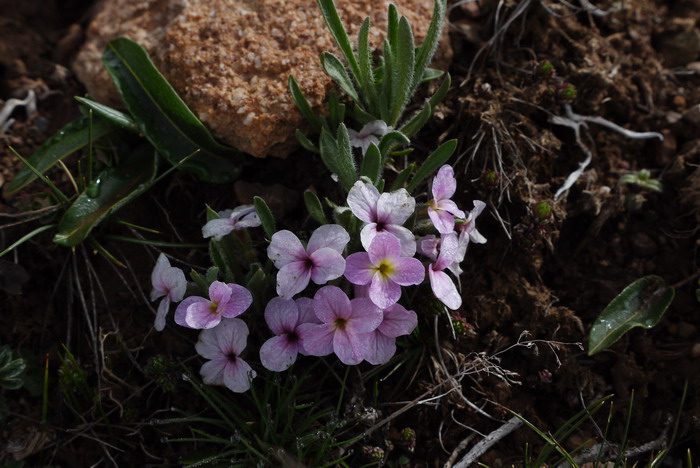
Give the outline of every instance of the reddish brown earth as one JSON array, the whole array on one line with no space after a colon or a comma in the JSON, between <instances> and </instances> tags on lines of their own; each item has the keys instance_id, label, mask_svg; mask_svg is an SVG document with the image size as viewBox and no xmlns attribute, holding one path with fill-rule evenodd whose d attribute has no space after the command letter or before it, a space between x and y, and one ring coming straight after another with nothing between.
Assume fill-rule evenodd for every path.
<instances>
[{"instance_id":1,"label":"reddish brown earth","mask_svg":"<svg viewBox=\"0 0 700 468\"><path fill-rule=\"evenodd\" d=\"M661 437L669 417L678 414L685 382L688 388L679 423L675 455L700 446L700 305L695 297L696 281L686 281L698 272L700 216L700 85L699 52L694 44L700 1L596 2L607 16L571 9L558 1L549 4L527 1L456 5L449 13L454 60L450 70L455 85L434 119L416 140L418 158L448 138L460 138L456 167L462 207L470 208L472 199L486 200L490 207L477 223L489 243L470 247L462 281L464 304L458 314L474 331L453 340L442 316L439 349L427 338L410 385L392 380L379 384L379 408L384 416L425 392L434 397L452 388L445 375L473 369L461 382L461 394L496 419L510 418L505 408L518 412L544 431L554 431L585 404L612 393L614 405L609 441L621 443L629 401L634 391L629 447L636 447ZM151 334L152 312L145 304L154 253L136 245L108 244L131 268L117 269L85 247L72 252L53 245L46 234L4 258L20 264L30 274L21 296L3 296L0 343L32 352L42 367L47 354L50 374L49 425L40 425L41 399L25 391L5 392L11 408L0 434L0 457L14 444L30 465L87 466L113 456L118 464L174 463L186 448L160 443L160 434L147 424L162 408L189 408L188 394L170 394L159 389L142 368L158 352L181 360L192 355L192 335L172 330ZM0 98L23 97L29 87L45 94L37 115L28 121L20 110L0 152L0 167L5 183L20 166L6 148L7 143L26 155L79 112L71 98L84 92L67 68L81 41L80 28L86 25L89 1L63 2L0 2ZM324 191L326 174L315 159L301 151L286 160L258 160L245 170L238 187L203 187L184 175L172 177L119 214L125 219L160 229L166 241L197 239L205 202L221 210L246 200L252 194L266 189L283 226L299 228L304 216L300 194L311 185ZM365 442L408 455L414 467L442 466L454 448L474 430L487 434L501 425L474 411L455 391L432 404L412 408ZM678 286L675 300L660 323L651 330L634 329L607 351L590 357L574 343L586 343L591 324L611 299L633 280L653 273ZM58 388L56 371L62 343L73 351L99 394L112 427L106 427L87 407L82 421L67 409ZM570 104L577 114L602 117L631 130L662 132L665 141L631 139L595 124L583 129L579 146L571 129L551 124L551 117L565 115L558 85L570 81L578 92ZM539 447L537 434L521 428L480 459L492 467L520 462L525 442ZM6 216L42 207L39 185L0 203L3 225L18 221ZM647 168L665 187L661 194L619 186L621 174ZM592 151L592 163L568 194L555 203L552 196L585 156L582 145ZM564 444L569 450L600 436L589 421ZM398 444L398 431L408 425L417 431L417 446L412 456ZM38 223L2 228L0 238L2 249ZM542 201L552 205L552 218L534 223L531 208ZM76 270L89 311L97 329L93 336L77 295ZM201 252L182 250L172 253L191 265L206 265ZM505 382L482 359L499 354L498 367L515 373ZM550 81L535 71L544 60L551 60L557 73ZM647 201L635 211L624 203L628 193L641 193ZM498 183L490 186L483 174L497 171ZM85 259L89 259L105 291L99 289ZM369 404L369 387L353 396ZM421 326L430 336L432 318L426 317ZM51 177L65 185L66 179L57 169ZM519 341L535 341L535 346L512 346Z\"/></svg>"}]
</instances>

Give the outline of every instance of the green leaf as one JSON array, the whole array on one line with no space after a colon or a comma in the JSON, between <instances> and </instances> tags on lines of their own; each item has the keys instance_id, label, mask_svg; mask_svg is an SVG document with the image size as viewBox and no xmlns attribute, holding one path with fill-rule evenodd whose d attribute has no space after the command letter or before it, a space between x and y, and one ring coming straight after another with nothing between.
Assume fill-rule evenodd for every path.
<instances>
[{"instance_id":1,"label":"green leaf","mask_svg":"<svg viewBox=\"0 0 700 468\"><path fill-rule=\"evenodd\" d=\"M83 115L62 128L37 149L27 160L29 164L42 174L46 172L59 161L64 159L72 154L88 145L90 134L88 126L89 120L88 115ZM9 184L4 188L4 195L9 196L20 190L39 177L28 167L24 165ZM94 141L114 131L115 127L105 120L100 118L93 118L92 133L92 140Z\"/></svg>"},{"instance_id":2,"label":"green leaf","mask_svg":"<svg viewBox=\"0 0 700 468\"><path fill-rule=\"evenodd\" d=\"M628 286L615 298L610 302L593 324L589 338L589 356L608 348L622 337L626 332L635 327L643 327L648 329L656 325L670 305L675 295L674 289L668 286L663 278L654 275L650 275L639 279Z\"/></svg>"},{"instance_id":3,"label":"green leaf","mask_svg":"<svg viewBox=\"0 0 700 468\"><path fill-rule=\"evenodd\" d=\"M320 151L318 147L310 140L297 128L295 131L295 136L297 140L303 148L307 150L318 154Z\"/></svg>"},{"instance_id":4,"label":"green leaf","mask_svg":"<svg viewBox=\"0 0 700 468\"><path fill-rule=\"evenodd\" d=\"M412 86L414 78L415 51L413 37L410 25L405 17L401 17L399 23L398 36L398 45L395 57L395 63L392 64L392 88L391 109L389 119L386 123L394 127L399 120L407 102L410 98L412 94Z\"/></svg>"},{"instance_id":5,"label":"green leaf","mask_svg":"<svg viewBox=\"0 0 700 468\"><path fill-rule=\"evenodd\" d=\"M328 115L330 122L331 128L336 128L345 120L345 104L341 103L336 92L331 92L329 97L328 106L329 111Z\"/></svg>"},{"instance_id":6,"label":"green leaf","mask_svg":"<svg viewBox=\"0 0 700 468\"><path fill-rule=\"evenodd\" d=\"M136 122L128 115L118 110L99 103L90 99L76 96L75 99L82 104L93 110L93 112L113 124L119 127L132 132L138 132L138 128ZM93 120L93 131L94 129L94 118Z\"/></svg>"},{"instance_id":7,"label":"green leaf","mask_svg":"<svg viewBox=\"0 0 700 468\"><path fill-rule=\"evenodd\" d=\"M385 159L388 158L389 154L397 145L401 145L406 146L410 144L410 139L405 135L398 130L394 130L384 135L379 143L379 149L381 154L383 155Z\"/></svg>"},{"instance_id":8,"label":"green leaf","mask_svg":"<svg viewBox=\"0 0 700 468\"><path fill-rule=\"evenodd\" d=\"M423 42L416 52L415 71L413 76L414 82L411 90L414 91L420 83L424 72L431 60L437 48L439 41L446 11L446 0L435 0L433 14L427 34Z\"/></svg>"},{"instance_id":9,"label":"green leaf","mask_svg":"<svg viewBox=\"0 0 700 468\"><path fill-rule=\"evenodd\" d=\"M147 190L156 176L157 160L155 152L149 145L143 145L135 151L129 153L115 165L107 168L98 175L97 182L98 193L91 193L92 197L86 191L81 194L66 211L59 222L58 232L54 237L53 241L67 247L72 247L83 241L92 230L96 226L111 214Z\"/></svg>"},{"instance_id":10,"label":"green leaf","mask_svg":"<svg viewBox=\"0 0 700 468\"><path fill-rule=\"evenodd\" d=\"M436 79L444 75L446 73L441 70L430 68L426 68L424 71L419 84L427 83Z\"/></svg>"},{"instance_id":11,"label":"green leaf","mask_svg":"<svg viewBox=\"0 0 700 468\"><path fill-rule=\"evenodd\" d=\"M396 47L398 42L398 38L399 18L397 9L394 4L389 4L388 12L387 25L387 36L388 42L391 47L393 52L396 52Z\"/></svg>"},{"instance_id":12,"label":"green leaf","mask_svg":"<svg viewBox=\"0 0 700 468\"><path fill-rule=\"evenodd\" d=\"M321 56L321 64L326 72L339 86L345 93L355 101L359 103L359 97L355 89L353 82L343 64L336 56L329 52L323 52Z\"/></svg>"},{"instance_id":13,"label":"green leaf","mask_svg":"<svg viewBox=\"0 0 700 468\"><path fill-rule=\"evenodd\" d=\"M316 115L313 111L310 104L304 95L294 77L290 75L288 81L290 92L295 103L298 109L302 115L309 123L311 125L314 132L320 132L321 128L322 128L321 123Z\"/></svg>"},{"instance_id":14,"label":"green leaf","mask_svg":"<svg viewBox=\"0 0 700 468\"><path fill-rule=\"evenodd\" d=\"M429 156L419 168L407 188L408 192L410 193L414 191L422 181L435 172L443 165L446 163L454 152L457 146L457 141L455 138L444 143Z\"/></svg>"},{"instance_id":15,"label":"green leaf","mask_svg":"<svg viewBox=\"0 0 700 468\"><path fill-rule=\"evenodd\" d=\"M361 176L365 176L371 180L372 184L376 185L381 176L382 162L381 154L379 148L373 143L371 143L364 156L361 168Z\"/></svg>"},{"instance_id":16,"label":"green leaf","mask_svg":"<svg viewBox=\"0 0 700 468\"><path fill-rule=\"evenodd\" d=\"M269 240L275 234L276 230L276 226L273 214L264 200L258 196L254 196L254 205L264 231Z\"/></svg>"},{"instance_id":17,"label":"green leaf","mask_svg":"<svg viewBox=\"0 0 700 468\"><path fill-rule=\"evenodd\" d=\"M126 38L120 38L109 42L102 58L107 69L123 99L126 106L141 131L156 149L173 165L200 149L202 151L182 164L180 169L194 173L202 180L219 183L230 182L236 178L245 159L242 153L233 148L219 144L180 98L172 87L154 66L145 50L136 43Z\"/></svg>"},{"instance_id":18,"label":"green leaf","mask_svg":"<svg viewBox=\"0 0 700 468\"><path fill-rule=\"evenodd\" d=\"M405 169L400 172L392 184L390 188L391 192L398 190L399 188L403 188L410 174L414 171L416 167L415 163L410 163Z\"/></svg>"},{"instance_id":19,"label":"green leaf","mask_svg":"<svg viewBox=\"0 0 700 468\"><path fill-rule=\"evenodd\" d=\"M347 33L339 16L333 0L317 0L317 2L327 25L338 46L342 52L354 76L358 79L361 75L357 61L355 56Z\"/></svg>"},{"instance_id":20,"label":"green leaf","mask_svg":"<svg viewBox=\"0 0 700 468\"><path fill-rule=\"evenodd\" d=\"M328 224L328 221L326 217L321 203L317 195L313 192L307 189L304 193L304 199L307 210L312 217L321 225Z\"/></svg>"},{"instance_id":21,"label":"green leaf","mask_svg":"<svg viewBox=\"0 0 700 468\"><path fill-rule=\"evenodd\" d=\"M436 92L428 101L421 110L412 116L400 129L400 131L409 137L414 136L429 120L432 115L434 110L437 105L446 95L449 89L451 82L451 78L449 74L446 74L445 78Z\"/></svg>"},{"instance_id":22,"label":"green leaf","mask_svg":"<svg viewBox=\"0 0 700 468\"><path fill-rule=\"evenodd\" d=\"M0 388L4 388L9 390L13 390L21 388L23 384L23 374L26 368L26 362L22 358L13 359L13 353L7 345L0 348Z\"/></svg>"},{"instance_id":23,"label":"green leaf","mask_svg":"<svg viewBox=\"0 0 700 468\"><path fill-rule=\"evenodd\" d=\"M358 33L358 41L357 50L360 74L361 74L359 79L362 91L367 102L368 109L373 112L377 112L377 91L375 87L375 79L373 70L372 55L369 42L369 30L371 26L370 17L366 17Z\"/></svg>"},{"instance_id":24,"label":"green leaf","mask_svg":"<svg viewBox=\"0 0 700 468\"><path fill-rule=\"evenodd\" d=\"M341 124L338 128L337 136L338 154L337 160L338 176L341 184L348 192L358 179L357 171L354 159L347 129L345 125Z\"/></svg>"}]
</instances>

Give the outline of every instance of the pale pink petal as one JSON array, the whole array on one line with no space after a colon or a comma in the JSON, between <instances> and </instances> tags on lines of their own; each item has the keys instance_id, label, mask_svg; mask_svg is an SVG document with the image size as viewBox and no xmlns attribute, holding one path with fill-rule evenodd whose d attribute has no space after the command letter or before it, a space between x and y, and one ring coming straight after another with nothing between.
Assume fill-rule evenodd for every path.
<instances>
[{"instance_id":1,"label":"pale pink petal","mask_svg":"<svg viewBox=\"0 0 700 468\"><path fill-rule=\"evenodd\" d=\"M304 297L301 297L295 300L299 313L297 324L312 323L318 324L322 323L315 314L313 306L313 299Z\"/></svg>"},{"instance_id":2,"label":"pale pink petal","mask_svg":"<svg viewBox=\"0 0 700 468\"><path fill-rule=\"evenodd\" d=\"M341 277L345 270L346 262L342 255L332 248L322 248L310 254L310 259L314 265L311 269L311 278L316 284L321 285L331 280Z\"/></svg>"},{"instance_id":3,"label":"pale pink petal","mask_svg":"<svg viewBox=\"0 0 700 468\"><path fill-rule=\"evenodd\" d=\"M224 378L223 376L228 360L225 356L217 359L211 360L203 364L200 370L200 375L202 376L204 383L211 385L224 385Z\"/></svg>"},{"instance_id":4,"label":"pale pink petal","mask_svg":"<svg viewBox=\"0 0 700 468\"><path fill-rule=\"evenodd\" d=\"M230 233L234 230L234 226L233 222L229 217L224 219L213 219L208 221L202 228L202 236L205 238L213 238L218 241Z\"/></svg>"},{"instance_id":5,"label":"pale pink petal","mask_svg":"<svg viewBox=\"0 0 700 468\"><path fill-rule=\"evenodd\" d=\"M253 300L252 295L249 290L242 286L229 282L228 287L231 293L229 301L226 303L220 303L218 311L223 317L229 318L233 318L240 315L247 310L252 303Z\"/></svg>"},{"instance_id":6,"label":"pale pink petal","mask_svg":"<svg viewBox=\"0 0 700 468\"><path fill-rule=\"evenodd\" d=\"M409 229L398 225L390 224L385 226L384 231L392 234L400 241L401 249L401 256L410 257L414 256L416 251L416 244L415 235Z\"/></svg>"},{"instance_id":7,"label":"pale pink petal","mask_svg":"<svg viewBox=\"0 0 700 468\"><path fill-rule=\"evenodd\" d=\"M392 259L400 257L401 253L401 246L399 240L392 234L380 231L372 242L368 251L369 259L375 266L386 259Z\"/></svg>"},{"instance_id":8,"label":"pale pink petal","mask_svg":"<svg viewBox=\"0 0 700 468\"><path fill-rule=\"evenodd\" d=\"M473 202L474 208L470 213L473 217L472 219L474 219L480 215L483 211L487 204L482 201L478 200L474 200Z\"/></svg>"},{"instance_id":9,"label":"pale pink petal","mask_svg":"<svg viewBox=\"0 0 700 468\"><path fill-rule=\"evenodd\" d=\"M367 336L359 335L353 335L343 330L336 330L333 339L333 350L340 360L342 362L347 365L353 365L358 364L364 359L367 348Z\"/></svg>"},{"instance_id":10,"label":"pale pink petal","mask_svg":"<svg viewBox=\"0 0 700 468\"><path fill-rule=\"evenodd\" d=\"M369 223L362 228L360 233L360 237L363 248L367 251L377 234L377 223Z\"/></svg>"},{"instance_id":11,"label":"pale pink petal","mask_svg":"<svg viewBox=\"0 0 700 468\"><path fill-rule=\"evenodd\" d=\"M292 262L299 261L306 258L306 252L299 239L291 232L287 230L283 230L275 233L272 237L267 250L268 256L275 266L279 269Z\"/></svg>"},{"instance_id":12,"label":"pale pink petal","mask_svg":"<svg viewBox=\"0 0 700 468\"><path fill-rule=\"evenodd\" d=\"M347 257L346 261L345 276L352 284L365 285L370 283L375 273L374 264L370 261L368 253L363 252L358 252Z\"/></svg>"},{"instance_id":13,"label":"pale pink petal","mask_svg":"<svg viewBox=\"0 0 700 468\"><path fill-rule=\"evenodd\" d=\"M151 275L152 290L150 296L150 300L154 301L167 293L167 288L162 279L162 275L165 270L171 266L166 256L162 253L160 253Z\"/></svg>"},{"instance_id":14,"label":"pale pink petal","mask_svg":"<svg viewBox=\"0 0 700 468\"><path fill-rule=\"evenodd\" d=\"M380 195L377 189L371 184L367 184L358 180L350 190L348 194L347 201L349 207L354 215L360 220L368 223L376 221L376 205Z\"/></svg>"},{"instance_id":15,"label":"pale pink petal","mask_svg":"<svg viewBox=\"0 0 700 468\"><path fill-rule=\"evenodd\" d=\"M297 325L299 317L299 310L297 302L276 297L270 300L265 308L264 315L266 322L272 332L278 335L292 331Z\"/></svg>"},{"instance_id":16,"label":"pale pink petal","mask_svg":"<svg viewBox=\"0 0 700 468\"><path fill-rule=\"evenodd\" d=\"M359 136L364 137L370 135L375 135L382 136L391 131L392 127L388 126L384 121L380 120L376 120L368 123L363 126L359 133Z\"/></svg>"},{"instance_id":17,"label":"pale pink petal","mask_svg":"<svg viewBox=\"0 0 700 468\"><path fill-rule=\"evenodd\" d=\"M371 364L378 365L388 362L395 353L396 349L395 338L386 337L378 330L369 334L367 344L367 351L365 354L365 360Z\"/></svg>"},{"instance_id":18,"label":"pale pink petal","mask_svg":"<svg viewBox=\"0 0 700 468\"><path fill-rule=\"evenodd\" d=\"M333 351L333 339L335 332L335 325L330 323L317 325L311 325L304 334L303 346L306 353L313 356L325 356L331 354Z\"/></svg>"},{"instance_id":19,"label":"pale pink petal","mask_svg":"<svg viewBox=\"0 0 700 468\"><path fill-rule=\"evenodd\" d=\"M307 245L307 251L310 255L317 250L323 248L330 248L341 254L350 240L350 236L342 226L334 224L327 224L316 229L311 236Z\"/></svg>"},{"instance_id":20,"label":"pale pink petal","mask_svg":"<svg viewBox=\"0 0 700 468\"><path fill-rule=\"evenodd\" d=\"M324 323L334 323L337 318L349 318L352 314L352 310L351 303L346 294L339 288L335 286L326 286L318 290L314 297L314 309L317 317Z\"/></svg>"},{"instance_id":21,"label":"pale pink petal","mask_svg":"<svg viewBox=\"0 0 700 468\"><path fill-rule=\"evenodd\" d=\"M296 327L295 331L298 339L298 352L304 355L310 355L311 353L307 351L306 346L307 341L311 335L313 335L314 328L321 324L317 323L305 322L307 323L302 323ZM325 355L332 353L332 337L329 341L330 345L330 348L326 354L322 354ZM333 327L330 323L326 326L332 331Z\"/></svg>"},{"instance_id":22,"label":"pale pink petal","mask_svg":"<svg viewBox=\"0 0 700 468\"><path fill-rule=\"evenodd\" d=\"M454 231L455 222L454 218L451 214L446 211L440 210L436 210L431 207L428 207L428 214L433 224L439 233L444 234L450 233Z\"/></svg>"},{"instance_id":23,"label":"pale pink petal","mask_svg":"<svg viewBox=\"0 0 700 468\"><path fill-rule=\"evenodd\" d=\"M370 298L379 308L384 309L396 303L401 295L401 289L399 285L393 281L382 277L383 276L378 274L373 277L370 288Z\"/></svg>"},{"instance_id":24,"label":"pale pink petal","mask_svg":"<svg viewBox=\"0 0 700 468\"><path fill-rule=\"evenodd\" d=\"M415 211L415 199L410 195L406 189L402 189L389 193L382 193L377 202L377 217L376 222L380 222L386 224L402 225Z\"/></svg>"},{"instance_id":25,"label":"pale pink petal","mask_svg":"<svg viewBox=\"0 0 700 468\"><path fill-rule=\"evenodd\" d=\"M442 210L451 213L454 217L464 218L466 217L465 212L458 208L455 202L451 200L441 200L437 202L436 206L438 210Z\"/></svg>"},{"instance_id":26,"label":"pale pink petal","mask_svg":"<svg viewBox=\"0 0 700 468\"><path fill-rule=\"evenodd\" d=\"M181 326L192 328L186 322L187 309L193 304L197 302L206 302L208 305L209 303L208 299L202 297L196 296L190 296L181 302L176 309L174 318L176 323Z\"/></svg>"},{"instance_id":27,"label":"pale pink petal","mask_svg":"<svg viewBox=\"0 0 700 468\"><path fill-rule=\"evenodd\" d=\"M173 302L178 302L182 300L186 291L187 282L184 273L180 268L170 267L165 270L162 275L162 278L168 289L168 297Z\"/></svg>"},{"instance_id":28,"label":"pale pink petal","mask_svg":"<svg viewBox=\"0 0 700 468\"><path fill-rule=\"evenodd\" d=\"M166 295L159 304L155 320L154 327L156 331L161 331L165 328L166 320L166 316L169 309L170 303L169 297Z\"/></svg>"},{"instance_id":29,"label":"pale pink petal","mask_svg":"<svg viewBox=\"0 0 700 468\"><path fill-rule=\"evenodd\" d=\"M211 302L207 301L198 301L189 306L186 312L185 321L188 327L198 329L208 329L217 326L221 320L221 316L213 312Z\"/></svg>"},{"instance_id":30,"label":"pale pink petal","mask_svg":"<svg viewBox=\"0 0 700 468\"><path fill-rule=\"evenodd\" d=\"M232 292L230 287L225 283L219 281L215 281L210 284L209 290L209 297L211 301L220 304L224 304L230 301Z\"/></svg>"},{"instance_id":31,"label":"pale pink petal","mask_svg":"<svg viewBox=\"0 0 700 468\"><path fill-rule=\"evenodd\" d=\"M198 354L203 357L210 360L216 360L225 356L220 347L216 332L216 329L207 329L200 332L197 343L195 344L195 348Z\"/></svg>"},{"instance_id":32,"label":"pale pink petal","mask_svg":"<svg viewBox=\"0 0 700 468\"><path fill-rule=\"evenodd\" d=\"M369 298L369 295L370 283L363 285L354 285L354 297L357 298Z\"/></svg>"},{"instance_id":33,"label":"pale pink petal","mask_svg":"<svg viewBox=\"0 0 700 468\"><path fill-rule=\"evenodd\" d=\"M223 375L224 385L232 391L238 393L244 392L250 389L250 382L256 375L249 364L245 361L238 357L237 356L234 362L228 362L224 369Z\"/></svg>"},{"instance_id":34,"label":"pale pink petal","mask_svg":"<svg viewBox=\"0 0 700 468\"><path fill-rule=\"evenodd\" d=\"M394 338L400 336L407 335L413 332L417 325L417 314L411 310L407 310L399 304L394 304L394 305L384 310L384 317L378 329L383 335Z\"/></svg>"},{"instance_id":35,"label":"pale pink petal","mask_svg":"<svg viewBox=\"0 0 700 468\"><path fill-rule=\"evenodd\" d=\"M368 333L375 330L383 320L383 315L382 310L377 307L369 298L356 298L351 300L352 316L346 325L346 330L352 334L359 334Z\"/></svg>"},{"instance_id":36,"label":"pale pink petal","mask_svg":"<svg viewBox=\"0 0 700 468\"><path fill-rule=\"evenodd\" d=\"M281 268L277 275L277 282L276 291L278 295L284 299L290 299L296 294L304 290L308 284L311 275L311 271L306 260L298 261L287 264Z\"/></svg>"},{"instance_id":37,"label":"pale pink petal","mask_svg":"<svg viewBox=\"0 0 700 468\"><path fill-rule=\"evenodd\" d=\"M437 201L451 198L454 194L456 190L456 181L453 168L449 165L443 165L439 170L433 181L432 191L433 197Z\"/></svg>"},{"instance_id":38,"label":"pale pink petal","mask_svg":"<svg viewBox=\"0 0 700 468\"><path fill-rule=\"evenodd\" d=\"M444 303L449 309L454 310L458 309L462 303L461 297L454 284L447 274L441 271L434 271L431 264L429 267L429 276L432 289L437 299Z\"/></svg>"},{"instance_id":39,"label":"pale pink petal","mask_svg":"<svg viewBox=\"0 0 700 468\"><path fill-rule=\"evenodd\" d=\"M287 335L281 335L269 339L260 347L260 356L261 364L269 370L279 372L286 370L295 362L298 352L298 346L297 342L291 343Z\"/></svg>"},{"instance_id":40,"label":"pale pink petal","mask_svg":"<svg viewBox=\"0 0 700 468\"><path fill-rule=\"evenodd\" d=\"M246 347L249 330L245 322L240 319L235 318L233 319L224 319L221 323L215 330L220 347L225 354L233 353L237 355L240 355Z\"/></svg>"},{"instance_id":41,"label":"pale pink petal","mask_svg":"<svg viewBox=\"0 0 700 468\"><path fill-rule=\"evenodd\" d=\"M417 250L420 254L429 258L434 261L436 261L438 256L438 250L439 240L436 236L432 235L428 235L423 237L417 241Z\"/></svg>"},{"instance_id":42,"label":"pale pink petal","mask_svg":"<svg viewBox=\"0 0 700 468\"><path fill-rule=\"evenodd\" d=\"M460 253L460 247L458 238L455 232L442 236L441 240L440 251L437 261L433 267L434 270L443 270L456 261Z\"/></svg>"},{"instance_id":43,"label":"pale pink petal","mask_svg":"<svg viewBox=\"0 0 700 468\"><path fill-rule=\"evenodd\" d=\"M391 260L394 266L394 271L388 275L391 281L403 286L414 285L420 284L425 279L425 268L421 262L415 258L405 257L402 257Z\"/></svg>"},{"instance_id":44,"label":"pale pink petal","mask_svg":"<svg viewBox=\"0 0 700 468\"><path fill-rule=\"evenodd\" d=\"M487 242L487 240L484 236L480 234L478 230L474 227L473 229L469 231L469 237L471 241L478 244L482 244Z\"/></svg>"}]
</instances>

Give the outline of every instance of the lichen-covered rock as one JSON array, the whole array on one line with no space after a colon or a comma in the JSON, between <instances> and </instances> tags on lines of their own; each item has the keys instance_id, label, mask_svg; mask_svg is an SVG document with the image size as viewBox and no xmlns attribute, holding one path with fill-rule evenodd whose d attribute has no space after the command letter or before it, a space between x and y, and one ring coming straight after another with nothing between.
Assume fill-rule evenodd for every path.
<instances>
[{"instance_id":1,"label":"lichen-covered rock","mask_svg":"<svg viewBox=\"0 0 700 468\"><path fill-rule=\"evenodd\" d=\"M108 40L121 36L135 40L148 50L153 61L196 115L223 141L255 156L285 156L295 147L293 133L303 122L288 92L287 82L289 75L294 75L303 91L314 107L322 104L331 85L319 62L320 52L336 49L316 4L313 0L111 0L103 2L88 31L88 40L74 63L74 69L94 99L114 105L119 103L118 95L104 70L99 58ZM339 13L353 39L365 16L372 17L371 38L374 46L379 47L383 38L388 2L371 0L337 0ZM422 43L432 15L433 0L396 0L399 11L413 26L416 44Z\"/></svg>"}]
</instances>

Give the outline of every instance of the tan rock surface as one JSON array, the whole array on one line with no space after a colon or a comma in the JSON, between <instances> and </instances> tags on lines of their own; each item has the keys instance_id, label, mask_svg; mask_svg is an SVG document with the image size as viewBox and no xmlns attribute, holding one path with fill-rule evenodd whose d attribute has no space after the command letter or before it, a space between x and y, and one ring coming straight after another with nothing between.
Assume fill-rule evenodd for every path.
<instances>
[{"instance_id":1,"label":"tan rock surface","mask_svg":"<svg viewBox=\"0 0 700 468\"><path fill-rule=\"evenodd\" d=\"M148 50L153 61L196 115L222 140L254 156L286 156L295 146L293 131L304 123L288 93L287 78L293 74L313 106L320 106L332 84L319 65L319 54L325 50L336 50L316 3L311 0L110 0L104 2L88 30L88 39L72 67L92 96L99 101L114 105L119 104L119 97L99 59L107 41L123 35L138 42ZM339 13L351 35L356 34L365 16L372 17L372 41L376 47L382 42L388 2L367 0L337 0ZM399 13L407 17L414 29L416 45L421 43L427 31L432 13L433 0L396 0Z\"/></svg>"}]
</instances>

